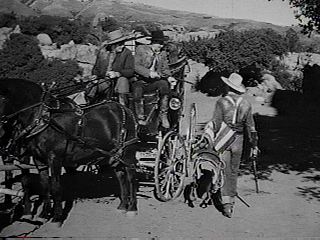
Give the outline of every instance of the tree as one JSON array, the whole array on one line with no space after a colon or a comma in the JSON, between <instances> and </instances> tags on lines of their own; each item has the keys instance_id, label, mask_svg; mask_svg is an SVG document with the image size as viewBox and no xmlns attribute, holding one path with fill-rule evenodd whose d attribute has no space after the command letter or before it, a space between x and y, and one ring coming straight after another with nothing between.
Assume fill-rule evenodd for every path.
<instances>
[{"instance_id":1,"label":"tree","mask_svg":"<svg viewBox=\"0 0 320 240\"><path fill-rule=\"evenodd\" d=\"M299 25L303 27L303 31L302 32L306 34L310 34L314 31L316 31L320 34L320 1L318 0L289 0L289 4L293 7L297 8L298 10L295 17L300 22ZM269 0L267 1L271 1L273 0Z\"/></svg>"},{"instance_id":2,"label":"tree","mask_svg":"<svg viewBox=\"0 0 320 240\"><path fill-rule=\"evenodd\" d=\"M288 49L289 52L299 52L301 48L301 45L299 41L299 37L296 31L291 28L286 31L286 35L285 37L287 41Z\"/></svg>"}]
</instances>

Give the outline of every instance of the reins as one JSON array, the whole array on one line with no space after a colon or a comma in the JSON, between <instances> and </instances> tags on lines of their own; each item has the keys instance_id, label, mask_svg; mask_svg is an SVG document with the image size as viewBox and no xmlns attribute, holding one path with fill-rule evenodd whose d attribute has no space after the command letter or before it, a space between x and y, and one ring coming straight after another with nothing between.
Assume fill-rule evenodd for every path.
<instances>
[{"instance_id":1,"label":"reins","mask_svg":"<svg viewBox=\"0 0 320 240\"><path fill-rule=\"evenodd\" d=\"M39 105L43 104L43 102L40 102L36 103L32 105L19 110L11 114L2 116L0 121L1 123L5 123L10 119L23 112L36 107L41 106Z\"/></svg>"}]
</instances>

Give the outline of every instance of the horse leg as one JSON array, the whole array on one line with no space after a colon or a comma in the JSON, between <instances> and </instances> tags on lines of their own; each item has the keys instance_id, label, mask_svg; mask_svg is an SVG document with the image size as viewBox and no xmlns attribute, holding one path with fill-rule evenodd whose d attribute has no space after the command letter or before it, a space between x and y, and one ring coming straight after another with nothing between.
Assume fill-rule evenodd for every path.
<instances>
[{"instance_id":1,"label":"horse leg","mask_svg":"<svg viewBox=\"0 0 320 240\"><path fill-rule=\"evenodd\" d=\"M49 156L49 167L51 170L51 184L53 200L53 217L52 222L62 222L63 220L62 196L61 185L61 172L62 166L61 162L57 159L54 153L50 153Z\"/></svg>"},{"instance_id":2,"label":"horse leg","mask_svg":"<svg viewBox=\"0 0 320 240\"><path fill-rule=\"evenodd\" d=\"M44 220L48 220L50 217L51 210L50 193L50 185L49 172L48 168L43 168L45 169L39 169L40 182L41 188L40 199L44 200L43 201L43 208L39 216L39 220L43 219Z\"/></svg>"},{"instance_id":3,"label":"horse leg","mask_svg":"<svg viewBox=\"0 0 320 240\"><path fill-rule=\"evenodd\" d=\"M127 211L128 202L128 198L129 192L128 194L128 189L126 181L126 173L123 167L118 167L115 169L115 173L119 182L120 190L120 203L118 207L116 208L120 211L123 212Z\"/></svg>"},{"instance_id":4,"label":"horse leg","mask_svg":"<svg viewBox=\"0 0 320 240\"><path fill-rule=\"evenodd\" d=\"M30 198L31 197L30 190L30 177L29 170L22 170L22 173L21 182L24 193L23 200L23 206L24 206L22 219L32 220L32 214L31 212L32 206Z\"/></svg>"},{"instance_id":5,"label":"horse leg","mask_svg":"<svg viewBox=\"0 0 320 240\"><path fill-rule=\"evenodd\" d=\"M137 194L136 196L138 185L136 179L136 169L131 167L126 167L126 180L129 186L129 202L127 210L127 215L133 215L131 216L137 215Z\"/></svg>"}]
</instances>

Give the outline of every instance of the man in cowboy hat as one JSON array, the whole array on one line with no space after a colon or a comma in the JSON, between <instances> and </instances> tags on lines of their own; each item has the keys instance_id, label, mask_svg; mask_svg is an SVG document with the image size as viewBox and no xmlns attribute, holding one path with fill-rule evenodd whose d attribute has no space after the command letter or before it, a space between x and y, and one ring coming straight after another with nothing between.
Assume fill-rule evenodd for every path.
<instances>
[{"instance_id":1,"label":"man in cowboy hat","mask_svg":"<svg viewBox=\"0 0 320 240\"><path fill-rule=\"evenodd\" d=\"M145 124L144 119L144 113L143 102L142 97L144 92L152 92L158 90L160 95L161 100L160 107L160 118L162 126L167 129L170 127L167 114L168 114L168 103L169 85L168 78L171 77L171 72L168 65L168 60L166 51L163 50L163 47L168 38L167 36L164 36L163 31L159 30L151 31L151 38L149 39L151 44L147 45L141 45L137 46L135 56L135 72L137 75L138 80L133 83L133 96L135 104L135 108L138 118L140 124Z\"/></svg>"},{"instance_id":2,"label":"man in cowboy hat","mask_svg":"<svg viewBox=\"0 0 320 240\"><path fill-rule=\"evenodd\" d=\"M134 38L136 36L133 34L129 35L124 33L121 29L110 32L108 35L108 40L102 43L103 48L101 50L99 54L95 65L93 69L93 74L100 78L108 77L112 79L118 78L115 87L115 92L118 93L119 98L119 102L124 105L127 105L127 95L129 92L129 80L134 77L134 58L132 52L125 46L125 42Z\"/></svg>"},{"instance_id":3,"label":"man in cowboy hat","mask_svg":"<svg viewBox=\"0 0 320 240\"><path fill-rule=\"evenodd\" d=\"M253 117L251 104L241 96L246 90L242 83L242 76L236 73L232 73L229 77L230 78L220 77L225 84L225 91L222 97L217 102L212 121L214 128L214 133L218 133L223 122L235 132L235 136L232 141L221 154L222 160L227 164L224 170L225 176L225 182L221 190L221 194L222 212L224 216L231 218L234 204L237 193L237 178L243 147L244 135L248 136L248 140L252 148L257 149L258 138Z\"/></svg>"}]
</instances>

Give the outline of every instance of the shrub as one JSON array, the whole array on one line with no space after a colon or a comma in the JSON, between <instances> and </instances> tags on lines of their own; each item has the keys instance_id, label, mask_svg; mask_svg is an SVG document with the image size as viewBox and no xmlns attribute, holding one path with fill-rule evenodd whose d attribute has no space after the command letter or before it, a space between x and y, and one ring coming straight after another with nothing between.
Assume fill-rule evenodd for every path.
<instances>
[{"instance_id":1,"label":"shrub","mask_svg":"<svg viewBox=\"0 0 320 240\"><path fill-rule=\"evenodd\" d=\"M56 87L62 87L68 85L73 82L74 77L77 75L82 73L82 71L75 60L71 60L63 61L57 59L51 60L44 59L39 66L39 68L34 71L29 73L28 76L29 80L39 83L48 83L55 82L57 83Z\"/></svg>"},{"instance_id":2,"label":"shrub","mask_svg":"<svg viewBox=\"0 0 320 240\"><path fill-rule=\"evenodd\" d=\"M226 71L236 71L240 69L253 64L257 64L266 68L270 67L270 64L274 56L283 54L287 49L286 39L271 29L261 29L257 30L251 30L240 32L231 31L222 33L214 39L207 39L193 40L189 42L183 42L185 52L187 56L196 61L204 63L216 72Z\"/></svg>"},{"instance_id":3,"label":"shrub","mask_svg":"<svg viewBox=\"0 0 320 240\"><path fill-rule=\"evenodd\" d=\"M40 64L44 59L42 55L41 51L37 44L37 41L33 37L22 34L10 34L10 40L6 41L3 48L0 52L0 77L24 78L28 79L28 74L33 71L37 69Z\"/></svg>"},{"instance_id":4,"label":"shrub","mask_svg":"<svg viewBox=\"0 0 320 240\"><path fill-rule=\"evenodd\" d=\"M16 15L13 13L1 13L0 16L0 28L5 27L14 27L17 23L18 20L17 19Z\"/></svg>"},{"instance_id":5,"label":"shrub","mask_svg":"<svg viewBox=\"0 0 320 240\"><path fill-rule=\"evenodd\" d=\"M76 43L84 43L87 35L89 32L90 27L89 23L78 20L71 21L66 18L54 16L41 15L40 17L26 17L20 21L20 25L22 33L30 35L36 35L40 33L46 33L52 38L53 42L55 42L59 45L66 44L72 40Z\"/></svg>"},{"instance_id":6,"label":"shrub","mask_svg":"<svg viewBox=\"0 0 320 240\"><path fill-rule=\"evenodd\" d=\"M47 83L54 81L58 83L58 86L63 86L69 83L77 74L81 74L81 70L76 61L70 60L64 62L58 59L51 61L44 59L36 40L32 37L22 34L11 34L10 40L6 41L4 47L0 52L0 77L19 78L30 80L38 83L42 82Z\"/></svg>"}]
</instances>

